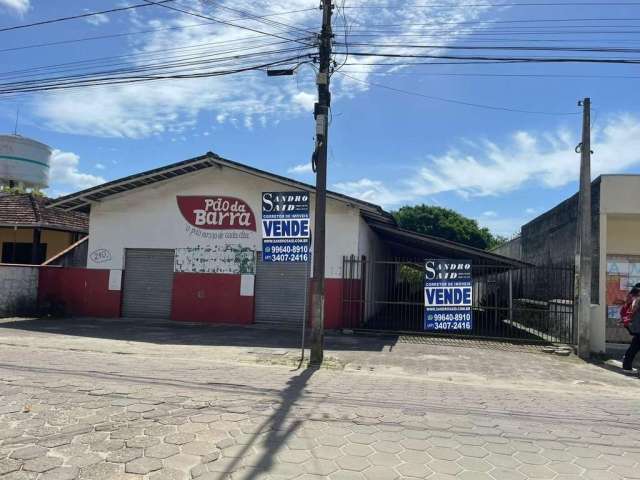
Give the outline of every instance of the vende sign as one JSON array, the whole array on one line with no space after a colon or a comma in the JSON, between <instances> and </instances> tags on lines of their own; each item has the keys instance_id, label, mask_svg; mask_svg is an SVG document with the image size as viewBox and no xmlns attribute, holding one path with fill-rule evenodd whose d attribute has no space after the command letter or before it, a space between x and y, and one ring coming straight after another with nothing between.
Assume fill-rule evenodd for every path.
<instances>
[{"instance_id":1,"label":"vende sign","mask_svg":"<svg viewBox=\"0 0 640 480\"><path fill-rule=\"evenodd\" d=\"M242 200L234 197L218 196L177 196L177 202L180 212L188 223L198 228L213 230L245 230L256 231L256 220L254 214L248 204Z\"/></svg>"}]
</instances>

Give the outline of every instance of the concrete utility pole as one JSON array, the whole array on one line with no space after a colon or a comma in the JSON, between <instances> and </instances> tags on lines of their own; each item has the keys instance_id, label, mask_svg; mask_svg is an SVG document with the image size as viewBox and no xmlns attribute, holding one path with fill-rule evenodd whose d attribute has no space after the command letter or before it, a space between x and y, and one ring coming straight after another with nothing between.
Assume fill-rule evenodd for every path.
<instances>
[{"instance_id":1,"label":"concrete utility pole","mask_svg":"<svg viewBox=\"0 0 640 480\"><path fill-rule=\"evenodd\" d=\"M578 104L583 107L582 141L580 147L581 161L580 168L579 212L578 216L579 222L577 229L578 239L579 276L578 303L577 313L578 317L578 354L580 358L587 359L590 355L590 333L591 299L592 260L591 221L591 176L590 172L591 152L590 115L590 98L586 98Z\"/></svg>"},{"instance_id":2,"label":"concrete utility pole","mask_svg":"<svg viewBox=\"0 0 640 480\"><path fill-rule=\"evenodd\" d=\"M331 20L333 6L330 0L322 0L321 4L323 13L322 27L319 39L319 71L317 75L318 101L315 105L314 114L316 121L316 142L313 157L313 164L316 175L315 216L313 259L312 320L310 364L316 366L321 364L323 360L324 326L325 274L325 242L326 192L327 160L328 122L331 97L330 90L330 78L332 43L332 36Z\"/></svg>"}]
</instances>

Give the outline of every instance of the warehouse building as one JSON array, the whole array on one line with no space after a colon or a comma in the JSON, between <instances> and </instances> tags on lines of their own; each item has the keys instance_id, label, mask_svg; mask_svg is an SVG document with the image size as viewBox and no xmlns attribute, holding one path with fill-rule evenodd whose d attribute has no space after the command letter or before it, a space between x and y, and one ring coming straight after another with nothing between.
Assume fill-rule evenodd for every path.
<instances>
[{"instance_id":1,"label":"warehouse building","mask_svg":"<svg viewBox=\"0 0 640 480\"><path fill-rule=\"evenodd\" d=\"M90 216L87 268L44 268L40 273L40 300L64 303L68 313L109 317L149 317L188 321L244 324L259 323L300 324L308 299L305 287L312 276L311 262L271 262L262 258L262 201L264 192L300 192L309 196L312 243L315 196L312 186L228 160L211 153L110 182L57 199L52 206L68 211L88 212ZM326 290L325 311L327 328L344 328L345 292L348 286L351 295L372 296L381 280L367 279L371 272L345 277L345 258L462 258L483 263L507 265L517 263L510 259L459 244L400 230L391 215L376 205L329 191L327 201L326 250Z\"/></svg>"},{"instance_id":2,"label":"warehouse building","mask_svg":"<svg viewBox=\"0 0 640 480\"><path fill-rule=\"evenodd\" d=\"M599 345L596 351L604 350L605 342L629 342L631 337L625 330L615 324L619 319L619 309L631 285L640 282L640 175L624 175L603 175L592 181L592 301L594 305L592 315L592 345ZM578 211L578 195L576 194L523 226L520 236L494 250L494 252L537 265L574 265L576 248L576 234Z\"/></svg>"}]
</instances>

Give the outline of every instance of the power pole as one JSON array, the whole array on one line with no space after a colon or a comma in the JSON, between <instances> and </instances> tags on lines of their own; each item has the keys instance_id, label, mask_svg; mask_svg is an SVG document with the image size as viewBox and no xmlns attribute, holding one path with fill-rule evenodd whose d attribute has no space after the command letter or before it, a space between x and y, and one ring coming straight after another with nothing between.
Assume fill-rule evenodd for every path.
<instances>
[{"instance_id":1,"label":"power pole","mask_svg":"<svg viewBox=\"0 0 640 480\"><path fill-rule=\"evenodd\" d=\"M315 216L313 259L313 277L311 321L312 325L311 338L310 365L319 366L323 360L324 328L325 272L325 236L327 159L328 125L329 112L331 99L330 88L330 78L332 43L332 36L331 20L333 6L330 0L322 0L321 6L323 12L322 27L319 39L319 71L317 75L318 101L315 105L314 112L316 123L316 139L313 163L316 174Z\"/></svg>"},{"instance_id":2,"label":"power pole","mask_svg":"<svg viewBox=\"0 0 640 480\"><path fill-rule=\"evenodd\" d=\"M590 172L591 152L590 115L590 98L586 98L579 103L583 108L582 140L580 146L581 161L580 168L579 212L578 216L579 222L577 230L578 234L578 254L579 260L578 265L579 271L578 280L579 284L578 289L578 355L584 359L589 359L590 353L591 284L592 272L591 191L591 176Z\"/></svg>"}]
</instances>

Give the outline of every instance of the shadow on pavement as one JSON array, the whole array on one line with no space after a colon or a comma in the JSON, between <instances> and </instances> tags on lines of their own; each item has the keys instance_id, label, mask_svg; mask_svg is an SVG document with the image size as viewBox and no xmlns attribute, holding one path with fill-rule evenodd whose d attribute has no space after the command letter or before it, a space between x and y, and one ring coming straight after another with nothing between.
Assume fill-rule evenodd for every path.
<instances>
[{"instance_id":1,"label":"shadow on pavement","mask_svg":"<svg viewBox=\"0 0 640 480\"><path fill-rule=\"evenodd\" d=\"M140 342L165 345L218 346L292 349L300 348L301 334L300 330L265 326L240 326L186 323L157 319L120 318L114 319L83 318L75 318L8 319L0 322L0 330L21 331L102 339ZM325 345L327 350L361 351L380 351L391 348L397 343L398 335L370 336L364 337L329 333L325 338Z\"/></svg>"},{"instance_id":2,"label":"shadow on pavement","mask_svg":"<svg viewBox=\"0 0 640 480\"><path fill-rule=\"evenodd\" d=\"M271 471L275 457L287 441L301 425L303 420L294 416L289 417L292 408L296 401L300 399L309 380L318 368L309 367L287 382L287 386L280 394L281 402L277 410L260 425L242 448L226 466L221 478L227 478L237 470L240 465L245 464L238 476L232 477L246 480L253 479ZM247 466L245 458L265 432L267 436L260 441L261 446L258 450L258 458L253 460Z\"/></svg>"}]
</instances>

